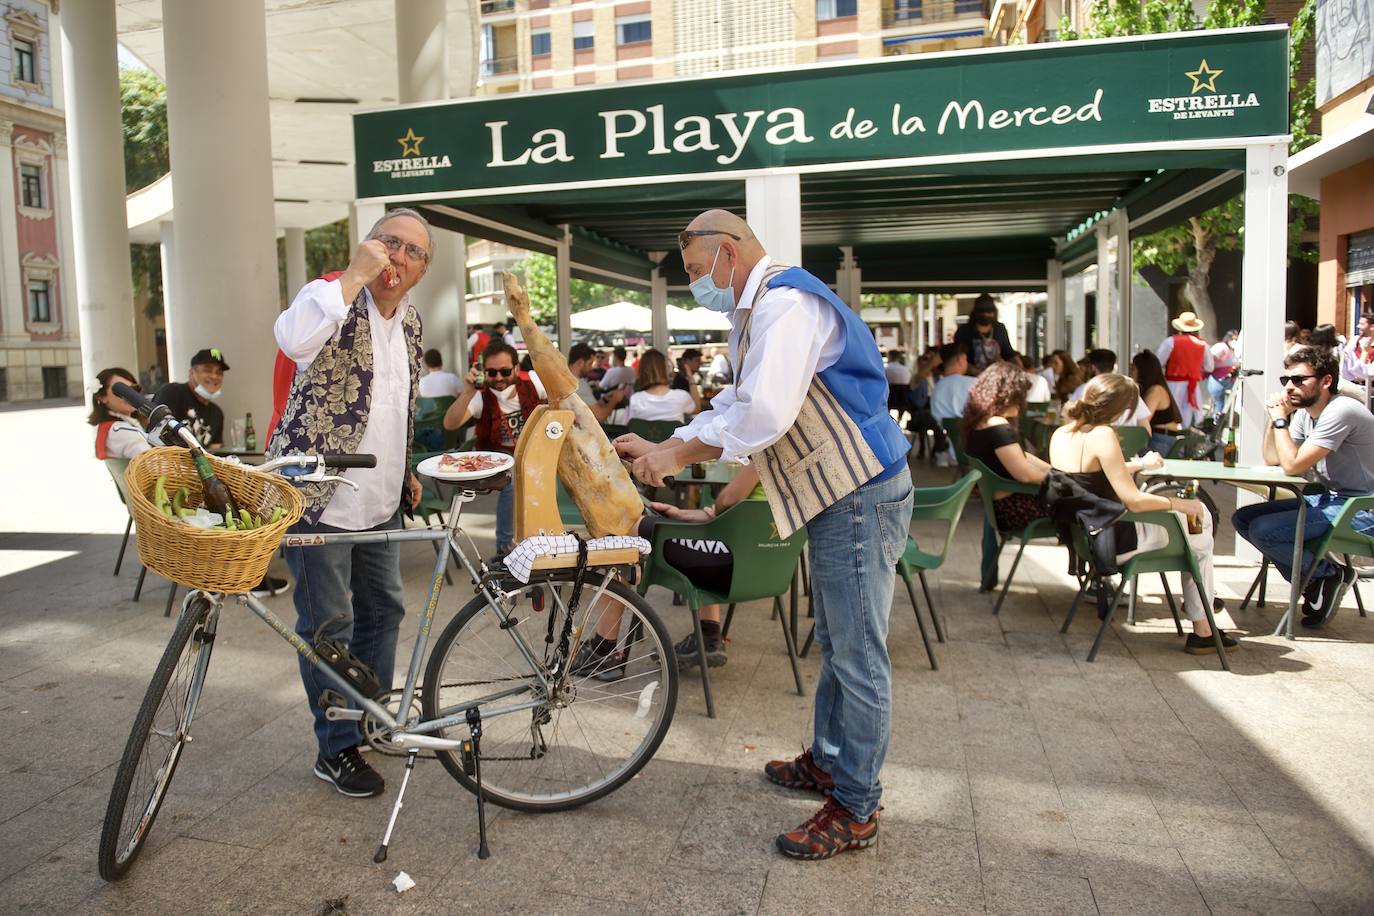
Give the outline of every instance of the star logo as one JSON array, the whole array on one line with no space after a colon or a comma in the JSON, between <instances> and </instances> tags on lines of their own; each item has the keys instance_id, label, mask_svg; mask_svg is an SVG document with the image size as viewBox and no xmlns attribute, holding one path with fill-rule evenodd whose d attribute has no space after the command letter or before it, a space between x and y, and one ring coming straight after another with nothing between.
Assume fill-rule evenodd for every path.
<instances>
[{"instance_id":1,"label":"star logo","mask_svg":"<svg viewBox=\"0 0 1374 916\"><path fill-rule=\"evenodd\" d=\"M1184 74L1191 79L1193 84L1191 92L1196 93L1204 89L1214 93L1218 92L1215 81L1224 71L1220 69L1211 69L1204 58L1196 70Z\"/></svg>"},{"instance_id":2,"label":"star logo","mask_svg":"<svg viewBox=\"0 0 1374 916\"><path fill-rule=\"evenodd\" d=\"M770 521L770 529L769 540L781 540L781 538L777 523L774 521Z\"/></svg>"},{"instance_id":3,"label":"star logo","mask_svg":"<svg viewBox=\"0 0 1374 916\"><path fill-rule=\"evenodd\" d=\"M402 158L409 156L421 156L420 144L425 138L414 134L413 129L408 128L407 133L404 137L398 138L397 142L401 144L402 148Z\"/></svg>"}]
</instances>

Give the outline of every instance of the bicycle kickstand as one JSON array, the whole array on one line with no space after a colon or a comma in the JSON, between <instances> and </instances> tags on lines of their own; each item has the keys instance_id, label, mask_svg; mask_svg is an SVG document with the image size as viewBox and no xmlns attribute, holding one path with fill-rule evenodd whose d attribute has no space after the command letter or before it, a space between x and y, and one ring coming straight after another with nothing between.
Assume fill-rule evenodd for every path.
<instances>
[{"instance_id":1,"label":"bicycle kickstand","mask_svg":"<svg viewBox=\"0 0 1374 916\"><path fill-rule=\"evenodd\" d=\"M472 764L472 772L476 785L479 838L478 859L484 860L490 857L487 839L485 811L485 802L482 782L480 756L481 724L481 715L478 708L472 707L466 711L466 721L470 730L469 748L465 748Z\"/></svg>"},{"instance_id":2,"label":"bicycle kickstand","mask_svg":"<svg viewBox=\"0 0 1374 916\"><path fill-rule=\"evenodd\" d=\"M374 862L379 864L387 860L389 843L399 812L403 806L403 798L418 755L418 748L410 748L407 753L404 777L399 791L381 844L374 855Z\"/></svg>"}]
</instances>

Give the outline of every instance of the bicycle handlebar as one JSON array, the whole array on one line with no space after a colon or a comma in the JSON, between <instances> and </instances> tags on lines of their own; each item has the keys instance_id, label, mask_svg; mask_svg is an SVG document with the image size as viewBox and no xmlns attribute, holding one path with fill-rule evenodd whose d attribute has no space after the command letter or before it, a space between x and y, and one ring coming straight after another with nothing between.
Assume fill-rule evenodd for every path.
<instances>
[{"instance_id":1,"label":"bicycle handlebar","mask_svg":"<svg viewBox=\"0 0 1374 916\"><path fill-rule=\"evenodd\" d=\"M325 467L332 468L375 468L377 463L376 456L372 454L359 453L357 454L331 454L320 456Z\"/></svg>"},{"instance_id":2,"label":"bicycle handlebar","mask_svg":"<svg viewBox=\"0 0 1374 916\"><path fill-rule=\"evenodd\" d=\"M140 392L125 384L118 382L111 386L112 393L129 403L141 414L145 417L150 417L155 409L154 402Z\"/></svg>"}]
</instances>

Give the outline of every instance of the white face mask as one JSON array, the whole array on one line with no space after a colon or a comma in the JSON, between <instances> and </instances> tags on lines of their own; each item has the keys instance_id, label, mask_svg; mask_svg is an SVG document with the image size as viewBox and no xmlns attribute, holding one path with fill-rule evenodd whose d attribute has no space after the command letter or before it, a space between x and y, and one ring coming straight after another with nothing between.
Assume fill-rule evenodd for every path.
<instances>
[{"instance_id":1,"label":"white face mask","mask_svg":"<svg viewBox=\"0 0 1374 916\"><path fill-rule=\"evenodd\" d=\"M200 397L211 402L218 400L221 396L223 392L222 388L212 392L208 390L201 384L197 384L194 389L195 393Z\"/></svg>"}]
</instances>

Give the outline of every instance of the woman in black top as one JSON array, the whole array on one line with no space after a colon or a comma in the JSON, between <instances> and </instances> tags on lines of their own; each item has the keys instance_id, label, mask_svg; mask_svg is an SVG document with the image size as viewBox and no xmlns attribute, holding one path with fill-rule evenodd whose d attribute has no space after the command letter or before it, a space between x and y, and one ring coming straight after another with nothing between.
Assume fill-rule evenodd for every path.
<instances>
[{"instance_id":1,"label":"woman in black top","mask_svg":"<svg viewBox=\"0 0 1374 916\"><path fill-rule=\"evenodd\" d=\"M987 369L970 390L963 418L966 453L977 459L999 476L1024 483L1039 484L1049 467L1043 460L1025 452L1020 443L1015 422L1025 407L1030 380L1015 364L1000 361ZM1019 530L1044 514L1033 494L998 492L993 495L997 527L1001 530Z\"/></svg>"},{"instance_id":2,"label":"woman in black top","mask_svg":"<svg viewBox=\"0 0 1374 916\"><path fill-rule=\"evenodd\" d=\"M1182 431L1181 415L1172 394L1167 386L1164 371L1156 355L1147 349L1132 357L1130 375L1137 384L1141 399L1151 411L1150 425L1151 433L1148 449L1167 456Z\"/></svg>"}]
</instances>

